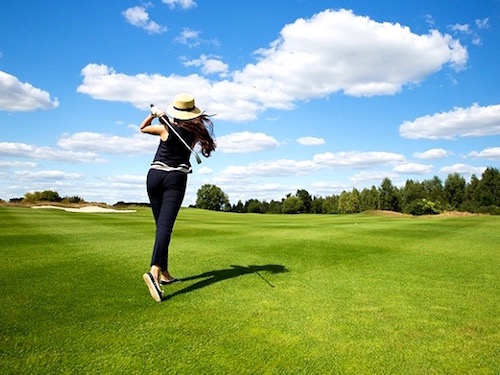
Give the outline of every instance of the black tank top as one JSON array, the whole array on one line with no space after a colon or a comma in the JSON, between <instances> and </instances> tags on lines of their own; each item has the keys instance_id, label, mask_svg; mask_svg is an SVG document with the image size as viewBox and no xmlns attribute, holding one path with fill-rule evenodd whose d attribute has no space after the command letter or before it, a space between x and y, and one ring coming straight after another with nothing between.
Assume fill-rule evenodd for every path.
<instances>
[{"instance_id":1,"label":"black tank top","mask_svg":"<svg viewBox=\"0 0 500 375\"><path fill-rule=\"evenodd\" d=\"M186 147L179 139L176 134L168 128L169 134L166 141L161 140L154 158L154 162L158 161L168 165L169 166L174 168L184 166L191 167L189 160L191 152ZM186 130L174 124L172 125L177 132L184 140L189 145L191 145L193 141L192 135Z\"/></svg>"}]
</instances>

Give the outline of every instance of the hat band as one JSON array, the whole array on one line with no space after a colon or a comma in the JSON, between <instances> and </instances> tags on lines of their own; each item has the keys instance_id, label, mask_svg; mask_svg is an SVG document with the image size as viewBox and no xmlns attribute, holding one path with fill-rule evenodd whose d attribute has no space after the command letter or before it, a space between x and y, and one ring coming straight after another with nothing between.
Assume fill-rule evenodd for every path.
<instances>
[{"instance_id":1,"label":"hat band","mask_svg":"<svg viewBox=\"0 0 500 375\"><path fill-rule=\"evenodd\" d=\"M190 112L194 110L195 108L195 106L188 108L179 108L175 106L174 105L174 109L181 111Z\"/></svg>"}]
</instances>

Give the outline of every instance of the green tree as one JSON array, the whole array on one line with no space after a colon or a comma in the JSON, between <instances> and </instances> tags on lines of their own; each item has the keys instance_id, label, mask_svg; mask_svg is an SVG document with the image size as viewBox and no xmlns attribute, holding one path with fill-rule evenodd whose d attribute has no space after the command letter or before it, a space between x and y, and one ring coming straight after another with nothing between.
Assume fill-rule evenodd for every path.
<instances>
[{"instance_id":1,"label":"green tree","mask_svg":"<svg viewBox=\"0 0 500 375\"><path fill-rule=\"evenodd\" d=\"M479 183L478 190L476 196L476 201L479 207L479 208L483 208L482 211L490 211L488 207L500 206L500 173L498 169L489 167L483 172L481 179Z\"/></svg>"},{"instance_id":2,"label":"green tree","mask_svg":"<svg viewBox=\"0 0 500 375\"><path fill-rule=\"evenodd\" d=\"M235 212L242 213L246 212L245 207L242 202L241 200L238 200L237 204L232 207L232 211Z\"/></svg>"},{"instance_id":3,"label":"green tree","mask_svg":"<svg viewBox=\"0 0 500 375\"><path fill-rule=\"evenodd\" d=\"M401 191L401 203L403 212L408 213L415 210L414 205L415 207L416 202L420 202L426 197L426 193L422 184L414 181L410 179L406 181L405 185Z\"/></svg>"},{"instance_id":4,"label":"green tree","mask_svg":"<svg viewBox=\"0 0 500 375\"><path fill-rule=\"evenodd\" d=\"M470 181L466 186L465 193L465 200L462 206L462 210L472 212L477 212L479 206L477 202L478 198L479 186L480 181L475 174L472 174Z\"/></svg>"},{"instance_id":5,"label":"green tree","mask_svg":"<svg viewBox=\"0 0 500 375\"><path fill-rule=\"evenodd\" d=\"M312 204L312 198L308 191L301 189L302 190L297 190L296 197L302 200L304 206L303 213L307 213L311 212Z\"/></svg>"},{"instance_id":6,"label":"green tree","mask_svg":"<svg viewBox=\"0 0 500 375\"><path fill-rule=\"evenodd\" d=\"M303 201L299 198L295 196L289 196L283 201L282 206L282 212L286 214L295 214L299 213L304 212L304 205Z\"/></svg>"},{"instance_id":7,"label":"green tree","mask_svg":"<svg viewBox=\"0 0 500 375\"><path fill-rule=\"evenodd\" d=\"M360 212L366 211L375 210L378 208L379 202L379 193L376 187L374 186L370 189L365 188L361 191L360 196Z\"/></svg>"},{"instance_id":8,"label":"green tree","mask_svg":"<svg viewBox=\"0 0 500 375\"><path fill-rule=\"evenodd\" d=\"M320 197L314 197L312 202L311 213L319 214L323 213L322 208L324 200L324 198Z\"/></svg>"},{"instance_id":9,"label":"green tree","mask_svg":"<svg viewBox=\"0 0 500 375\"><path fill-rule=\"evenodd\" d=\"M388 178L384 178L381 185L379 189L380 205L380 210L386 210L398 212L400 211L399 204L399 196L397 188L393 186L392 181Z\"/></svg>"},{"instance_id":10,"label":"green tree","mask_svg":"<svg viewBox=\"0 0 500 375\"><path fill-rule=\"evenodd\" d=\"M458 173L449 174L445 181L444 190L446 201L449 205L451 209L458 209L464 202L466 198L466 182L464 178Z\"/></svg>"},{"instance_id":11,"label":"green tree","mask_svg":"<svg viewBox=\"0 0 500 375\"><path fill-rule=\"evenodd\" d=\"M344 191L340 194L338 204L339 213L346 214L356 213L360 212L360 194L358 190L354 188L351 192Z\"/></svg>"},{"instance_id":12,"label":"green tree","mask_svg":"<svg viewBox=\"0 0 500 375\"><path fill-rule=\"evenodd\" d=\"M269 207L267 212L275 214L279 214L282 213L282 203L279 201L271 200L270 204L269 202Z\"/></svg>"},{"instance_id":13,"label":"green tree","mask_svg":"<svg viewBox=\"0 0 500 375\"><path fill-rule=\"evenodd\" d=\"M442 182L436 175L430 180L423 180L422 185L426 194L426 198L431 201L435 203L436 207L443 206L446 201Z\"/></svg>"},{"instance_id":14,"label":"green tree","mask_svg":"<svg viewBox=\"0 0 500 375\"><path fill-rule=\"evenodd\" d=\"M198 208L216 211L228 210L230 206L228 197L220 188L215 185L205 184L197 192L196 207Z\"/></svg>"},{"instance_id":15,"label":"green tree","mask_svg":"<svg viewBox=\"0 0 500 375\"><path fill-rule=\"evenodd\" d=\"M59 196L58 192L50 190L46 190L44 191L36 191L31 193L29 192L24 195L23 201L29 203L34 203L39 201L54 202L59 202L63 199Z\"/></svg>"},{"instance_id":16,"label":"green tree","mask_svg":"<svg viewBox=\"0 0 500 375\"><path fill-rule=\"evenodd\" d=\"M50 190L45 190L40 193L40 200L42 201L55 202L59 202L63 199L59 196L58 192Z\"/></svg>"},{"instance_id":17,"label":"green tree","mask_svg":"<svg viewBox=\"0 0 500 375\"><path fill-rule=\"evenodd\" d=\"M325 197L323 203L322 208L322 212L328 214L335 214L339 213L339 197L335 195L331 195L333 196L329 196Z\"/></svg>"},{"instance_id":18,"label":"green tree","mask_svg":"<svg viewBox=\"0 0 500 375\"><path fill-rule=\"evenodd\" d=\"M246 212L251 213L263 213L262 209L262 205L260 201L256 199L251 199L245 203L245 206Z\"/></svg>"}]
</instances>

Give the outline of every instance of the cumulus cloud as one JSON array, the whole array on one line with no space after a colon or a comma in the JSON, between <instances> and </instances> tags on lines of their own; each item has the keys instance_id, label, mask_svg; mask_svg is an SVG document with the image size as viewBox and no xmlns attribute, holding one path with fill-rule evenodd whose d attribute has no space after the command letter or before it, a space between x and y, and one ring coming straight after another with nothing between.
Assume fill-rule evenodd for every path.
<instances>
[{"instance_id":1,"label":"cumulus cloud","mask_svg":"<svg viewBox=\"0 0 500 375\"><path fill-rule=\"evenodd\" d=\"M302 145L308 146L312 146L325 144L325 140L322 138L313 137L309 136L305 136L307 137L301 137L297 139L297 142Z\"/></svg>"},{"instance_id":2,"label":"cumulus cloud","mask_svg":"<svg viewBox=\"0 0 500 375\"><path fill-rule=\"evenodd\" d=\"M435 148L422 152L414 152L413 156L418 159L423 159L427 160L438 159L444 158L452 154L451 153L451 152L441 148Z\"/></svg>"},{"instance_id":3,"label":"cumulus cloud","mask_svg":"<svg viewBox=\"0 0 500 375\"><path fill-rule=\"evenodd\" d=\"M177 88L182 87L188 92L196 93L202 91L209 91L211 84L202 77L195 74L183 77L175 75L167 77L157 74L149 74L141 73L134 76L118 73L112 68L105 65L95 64L88 64L81 72L84 78L83 83L77 89L78 92L90 95L96 99L111 101L128 102L142 110L149 110L151 102L155 103L160 108L165 108L170 104L173 97L178 93ZM204 103L203 98L199 100L200 95L197 95L197 106ZM203 110L206 106L201 105Z\"/></svg>"},{"instance_id":4,"label":"cumulus cloud","mask_svg":"<svg viewBox=\"0 0 500 375\"><path fill-rule=\"evenodd\" d=\"M474 158L480 158L490 160L500 160L500 147L489 147L491 148L486 148L481 151L475 151L471 152L468 156Z\"/></svg>"},{"instance_id":5,"label":"cumulus cloud","mask_svg":"<svg viewBox=\"0 0 500 375\"><path fill-rule=\"evenodd\" d=\"M314 182L310 184L309 188L312 195L318 195L323 197L334 194L339 194L344 191L352 190L352 185L341 184L336 182L324 181L317 181L319 182Z\"/></svg>"},{"instance_id":6,"label":"cumulus cloud","mask_svg":"<svg viewBox=\"0 0 500 375\"><path fill-rule=\"evenodd\" d=\"M354 185L365 183L369 183L373 185L375 184L379 184L386 178L393 180L397 178L398 174L392 172L384 171L380 171L374 170L376 171L363 171L356 174L350 178Z\"/></svg>"},{"instance_id":7,"label":"cumulus cloud","mask_svg":"<svg viewBox=\"0 0 500 375\"><path fill-rule=\"evenodd\" d=\"M66 162L100 163L105 161L92 152L79 152L68 150L59 150L49 147L29 145L29 144L13 142L0 142L0 156L9 157L20 157L33 159L48 160Z\"/></svg>"},{"instance_id":8,"label":"cumulus cloud","mask_svg":"<svg viewBox=\"0 0 500 375\"><path fill-rule=\"evenodd\" d=\"M31 84L22 82L14 76L0 70L0 110L16 112L28 112L40 109L44 110L57 108L59 103L57 98L51 100L49 93L45 91L35 87Z\"/></svg>"},{"instance_id":9,"label":"cumulus cloud","mask_svg":"<svg viewBox=\"0 0 500 375\"><path fill-rule=\"evenodd\" d=\"M387 152L362 152L351 151L347 152L341 152L333 153L329 152L321 154L318 154L313 157L313 161L318 164L333 167L351 167L356 168L371 167L377 165L389 165L403 163L406 161L404 155Z\"/></svg>"},{"instance_id":10,"label":"cumulus cloud","mask_svg":"<svg viewBox=\"0 0 500 375\"><path fill-rule=\"evenodd\" d=\"M37 166L37 164L32 162L11 161L6 161L0 160L0 168L10 168L14 167L29 168L33 168Z\"/></svg>"},{"instance_id":11,"label":"cumulus cloud","mask_svg":"<svg viewBox=\"0 0 500 375\"><path fill-rule=\"evenodd\" d=\"M474 174L478 176L482 175L482 173L487 169L484 167L475 167L470 165L462 164L458 163L451 166L448 166L441 168L440 172L444 174L451 174L458 173L462 175L470 175Z\"/></svg>"},{"instance_id":12,"label":"cumulus cloud","mask_svg":"<svg viewBox=\"0 0 500 375\"><path fill-rule=\"evenodd\" d=\"M423 116L418 118L413 121L406 121L401 124L399 130L401 136L405 138L416 139L424 138L429 139L454 139L458 137L476 137L494 135L500 134L500 105L492 105L482 107L474 103L471 107L465 108L457 107L450 111L436 114Z\"/></svg>"},{"instance_id":13,"label":"cumulus cloud","mask_svg":"<svg viewBox=\"0 0 500 375\"><path fill-rule=\"evenodd\" d=\"M135 185L144 184L145 180L145 176L143 175L131 175L128 174L124 175L117 175L106 178L106 181L116 184L133 184Z\"/></svg>"},{"instance_id":14,"label":"cumulus cloud","mask_svg":"<svg viewBox=\"0 0 500 375\"><path fill-rule=\"evenodd\" d=\"M262 161L243 166L229 166L221 172L221 177L223 178L229 176L231 179L258 176L264 177L291 176L305 174L309 173L320 168L317 164L310 160L299 161L287 159L278 159L280 160L268 161Z\"/></svg>"},{"instance_id":15,"label":"cumulus cloud","mask_svg":"<svg viewBox=\"0 0 500 375\"><path fill-rule=\"evenodd\" d=\"M192 0L162 0L163 3L169 6L169 8L173 9L174 8L179 7L183 9L188 9L196 7L197 5L196 1Z\"/></svg>"},{"instance_id":16,"label":"cumulus cloud","mask_svg":"<svg viewBox=\"0 0 500 375\"><path fill-rule=\"evenodd\" d=\"M403 163L405 164L401 164L394 167L394 171L398 173L405 174L417 174L415 175L427 174L431 173L432 169L433 169L433 165L424 164L412 163Z\"/></svg>"},{"instance_id":17,"label":"cumulus cloud","mask_svg":"<svg viewBox=\"0 0 500 375\"><path fill-rule=\"evenodd\" d=\"M197 171L198 174L203 175L209 175L213 174L213 170L207 167L202 167L197 170Z\"/></svg>"},{"instance_id":18,"label":"cumulus cloud","mask_svg":"<svg viewBox=\"0 0 500 375\"><path fill-rule=\"evenodd\" d=\"M81 179L85 177L81 174L75 173L69 173L61 171L55 170L47 170L45 171L39 171L35 172L25 171L18 171L14 173L17 179L22 180L26 180L31 182L34 181L41 180L45 181L50 180L58 181L63 180L70 180Z\"/></svg>"},{"instance_id":19,"label":"cumulus cloud","mask_svg":"<svg viewBox=\"0 0 500 375\"><path fill-rule=\"evenodd\" d=\"M167 28L158 24L150 19L145 7L141 6L136 6L127 9L121 13L128 23L136 27L140 28L144 30L150 34L160 34L167 31Z\"/></svg>"},{"instance_id":20,"label":"cumulus cloud","mask_svg":"<svg viewBox=\"0 0 500 375\"><path fill-rule=\"evenodd\" d=\"M169 103L175 93L164 89L170 87L182 87L194 93L209 111L218 114L218 118L239 121L253 120L265 109L292 109L298 101L322 97L338 92L353 96L391 95L400 92L404 86L417 83L448 65L458 71L466 66L468 56L467 49L449 35L433 30L429 34L419 35L411 32L409 28L396 23L378 22L346 10L326 10L308 19L299 19L283 28L278 39L256 52L257 62L246 65L242 70L227 73L229 77L215 82L199 75L180 76L174 75L169 76L141 74L131 76L115 72L113 68L104 65L90 64L82 69L83 83L77 88L79 92L100 100L128 102L141 109L147 108L147 102Z\"/></svg>"},{"instance_id":21,"label":"cumulus cloud","mask_svg":"<svg viewBox=\"0 0 500 375\"><path fill-rule=\"evenodd\" d=\"M201 58L183 62L185 66L189 66L200 67L202 73L206 75L215 74L219 74L224 77L228 71L228 65L222 61L219 57L215 56L211 57L203 54L199 57Z\"/></svg>"},{"instance_id":22,"label":"cumulus cloud","mask_svg":"<svg viewBox=\"0 0 500 375\"><path fill-rule=\"evenodd\" d=\"M180 34L181 35L177 36L175 40L180 43L183 44L187 45L191 47L195 47L199 45L200 44L198 40L198 39L200 32L189 28L184 28Z\"/></svg>"},{"instance_id":23,"label":"cumulus cloud","mask_svg":"<svg viewBox=\"0 0 500 375\"><path fill-rule=\"evenodd\" d=\"M85 152L94 153L123 154L138 154L149 153L156 148L158 144L158 140L153 137L145 137L139 133L130 137L123 137L99 133L87 132L80 132L73 134L66 134L61 137L58 142L58 146L65 150L80 150Z\"/></svg>"},{"instance_id":24,"label":"cumulus cloud","mask_svg":"<svg viewBox=\"0 0 500 375\"><path fill-rule=\"evenodd\" d=\"M217 151L224 153L246 153L257 152L274 149L279 146L279 142L274 138L263 133L253 133L247 131L243 132L234 133L223 136L217 138Z\"/></svg>"}]
</instances>

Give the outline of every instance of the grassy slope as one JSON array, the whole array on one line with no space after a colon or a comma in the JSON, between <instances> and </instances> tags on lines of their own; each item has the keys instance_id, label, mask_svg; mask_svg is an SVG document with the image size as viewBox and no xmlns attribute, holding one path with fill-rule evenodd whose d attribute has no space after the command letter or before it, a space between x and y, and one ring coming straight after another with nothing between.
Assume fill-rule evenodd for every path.
<instances>
[{"instance_id":1,"label":"grassy slope","mask_svg":"<svg viewBox=\"0 0 500 375\"><path fill-rule=\"evenodd\" d=\"M169 299L159 305L151 299L140 276L148 267L154 229L150 211L141 208L136 214L96 214L0 207L0 373L145 373L150 372L259 374L386 373L390 374L475 373L499 373L500 240L499 217L435 218L406 218L365 215L330 216L308 215L243 215L183 209L176 225L171 251L171 272L186 281L163 288Z\"/></svg>"}]
</instances>

